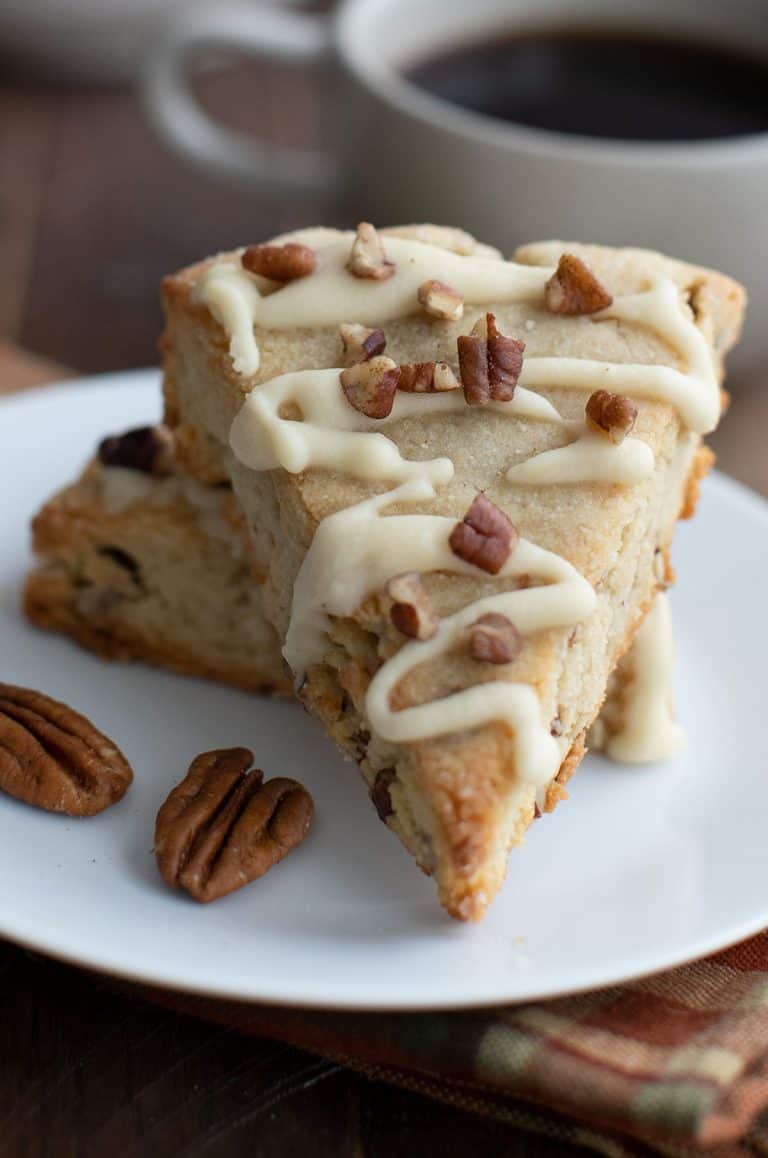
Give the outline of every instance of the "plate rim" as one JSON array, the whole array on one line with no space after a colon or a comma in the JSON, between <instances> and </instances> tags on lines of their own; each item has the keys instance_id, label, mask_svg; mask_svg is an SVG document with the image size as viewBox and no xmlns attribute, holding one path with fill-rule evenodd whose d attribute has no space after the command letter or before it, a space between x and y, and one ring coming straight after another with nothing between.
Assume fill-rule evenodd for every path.
<instances>
[{"instance_id":1,"label":"plate rim","mask_svg":"<svg viewBox=\"0 0 768 1158\"><path fill-rule=\"evenodd\" d=\"M80 970L139 986L240 1005L367 1013L424 1012L446 1012L548 1001L600 988L624 985L695 962L714 953L723 951L764 930L768 921L768 897L765 913L743 921L724 936L711 933L688 947L665 956L651 966L619 973L596 974L587 982L530 992L522 996L474 997L413 998L369 999L355 997L331 999L297 993L265 992L234 991L232 986L221 987L213 980L207 984L170 978L151 968L121 967L102 955L88 955L86 950L74 951L51 943L43 937L20 932L0 914L0 936L11 943ZM113 389L125 389L127 383L150 385L160 373L155 366L69 378L0 396L0 410L35 408L45 398L76 390L88 390L108 382ZM739 481L714 471L707 485L753 518L757 517L768 527L768 500Z\"/></svg>"}]
</instances>

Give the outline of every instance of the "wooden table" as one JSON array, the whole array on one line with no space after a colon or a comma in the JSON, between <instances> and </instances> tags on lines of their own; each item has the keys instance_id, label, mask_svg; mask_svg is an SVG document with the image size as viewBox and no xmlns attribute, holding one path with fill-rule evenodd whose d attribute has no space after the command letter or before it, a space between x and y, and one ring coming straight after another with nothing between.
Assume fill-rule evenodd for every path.
<instances>
[{"instance_id":1,"label":"wooden table","mask_svg":"<svg viewBox=\"0 0 768 1158\"><path fill-rule=\"evenodd\" d=\"M146 1004L135 994L0 942L0 1158L174 1158L178 1155L229 1158L250 1153L262 1158L374 1158L482 1153L487 1157L576 1155L559 1144L525 1138L507 1128L362 1079L301 1051L226 1030ZM0 87L0 389L13 389L57 376L64 365L91 372L153 363L160 322L156 286L162 274L202 255L303 223L337 221L334 206L315 204L288 206L214 187L165 153L145 128L131 94L121 91L56 90L10 83ZM232 121L232 108L244 108L243 121L261 133L310 144L323 139L312 91L288 92L278 77L260 77L261 101L240 101L252 78L243 70L206 83L206 99ZM768 393L757 383L739 387L728 421L716 441L722 467L768 494L768 458L762 450L768 425ZM33 351L49 363L21 356L18 345Z\"/></svg>"}]
</instances>

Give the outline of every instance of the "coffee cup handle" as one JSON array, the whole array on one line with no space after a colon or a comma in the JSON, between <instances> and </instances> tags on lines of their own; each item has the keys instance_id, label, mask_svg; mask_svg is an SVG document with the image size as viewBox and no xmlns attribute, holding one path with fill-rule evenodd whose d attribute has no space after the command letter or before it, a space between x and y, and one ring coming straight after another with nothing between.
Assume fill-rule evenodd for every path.
<instances>
[{"instance_id":1,"label":"coffee cup handle","mask_svg":"<svg viewBox=\"0 0 768 1158\"><path fill-rule=\"evenodd\" d=\"M189 69L195 58L209 52L245 54L282 62L292 67L323 63L333 58L331 21L279 8L254 6L252 0L188 9L168 25L149 54L142 74L141 89L145 109L156 131L176 152L221 178L241 186L257 187L261 192L324 195L339 189L343 176L336 160L320 152L262 143L216 122L201 108L189 84Z\"/></svg>"}]
</instances>

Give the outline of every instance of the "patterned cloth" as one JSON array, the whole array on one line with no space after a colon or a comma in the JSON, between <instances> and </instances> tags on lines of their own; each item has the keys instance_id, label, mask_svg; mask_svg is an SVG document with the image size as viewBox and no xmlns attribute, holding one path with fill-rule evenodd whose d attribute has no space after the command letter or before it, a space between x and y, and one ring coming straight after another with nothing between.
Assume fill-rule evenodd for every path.
<instances>
[{"instance_id":1,"label":"patterned cloth","mask_svg":"<svg viewBox=\"0 0 768 1158\"><path fill-rule=\"evenodd\" d=\"M659 1154L680 1158L704 1151L726 1158L768 1154L768 1111L763 1122L758 1115L768 1107L768 932L708 959L629 984L545 1002L464 1012L411 1014L357 1014L271 1009L174 997L187 1011L301 1046L365 1073L443 1101L614 1158Z\"/></svg>"}]
</instances>

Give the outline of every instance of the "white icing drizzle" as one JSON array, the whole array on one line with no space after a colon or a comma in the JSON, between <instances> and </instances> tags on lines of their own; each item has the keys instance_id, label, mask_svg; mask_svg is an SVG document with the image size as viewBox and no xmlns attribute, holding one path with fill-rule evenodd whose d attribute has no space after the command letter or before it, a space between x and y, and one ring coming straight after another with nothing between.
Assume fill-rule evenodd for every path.
<instances>
[{"instance_id":1,"label":"white icing drizzle","mask_svg":"<svg viewBox=\"0 0 768 1158\"><path fill-rule=\"evenodd\" d=\"M394 489L332 514L319 524L296 580L284 654L296 674L324 658L330 616L349 616L393 575L406 570L476 574L476 569L454 555L447 542L455 519L422 514L383 514L393 504L427 501L454 475L451 460L407 461L381 428L415 413L468 412L461 393L398 395L388 420L370 420L347 404L336 369L288 373L254 388L232 426L231 443L237 458L254 470L334 469L359 478L396 484ZM473 304L520 301L539 303L552 270L451 253L424 242L387 236L384 244L397 272L382 282L353 278L346 269L353 234L317 237L317 272L263 297L236 257L219 260L203 273L196 292L229 333L234 367L249 376L260 364L253 323L268 328L313 327L353 320L377 326L417 311L416 289L426 279L444 280ZM499 576L534 575L542 584L486 597L443 620L431 641L407 643L378 670L367 692L367 714L376 733L393 743L415 741L501 720L513 730L520 781L541 788L559 769L565 743L552 738L534 687L498 679L473 686L439 700L399 710L391 709L391 693L411 669L458 646L470 622L491 609L509 616L523 634L577 624L591 613L596 597L589 583L565 560L521 539ZM663 365L618 364L578 358L527 357L513 402L492 406L504 415L562 422L556 410L529 387L606 389L670 402L694 433L713 429L719 413L719 389L713 361L703 336L684 312L680 292L671 278L658 277L647 291L619 298L591 322L624 321L647 328L664 339L686 364L686 371ZM654 470L653 452L633 437L616 446L578 424L567 423L576 440L513 467L507 477L515 483L608 481L632 485ZM649 722L668 738L672 727L657 706L649 714L654 679L665 670L657 642L645 645L650 659L634 678L639 698L627 721L639 730ZM630 740L613 737L613 747L630 749ZM662 610L646 629L649 637Z\"/></svg>"},{"instance_id":2,"label":"white icing drizzle","mask_svg":"<svg viewBox=\"0 0 768 1158\"><path fill-rule=\"evenodd\" d=\"M280 467L297 474L311 466L345 471L358 478L403 481L423 473L425 464L405 462L394 442L379 432L382 427L415 414L466 413L467 407L461 390L429 394L397 393L390 416L384 420L371 419L349 405L340 386L340 369L304 370L279 376L252 390L232 424L230 442L235 455L246 465L259 471ZM510 403L490 403L490 408L504 416L560 421L558 412L544 397L519 387ZM449 459L441 459L430 465L433 484L449 481L454 471ZM290 404L299 408L303 421L281 417L281 410Z\"/></svg>"},{"instance_id":3,"label":"white icing drizzle","mask_svg":"<svg viewBox=\"0 0 768 1158\"><path fill-rule=\"evenodd\" d=\"M685 746L685 732L673 719L671 680L674 664L674 646L669 602L666 594L658 593L634 640L631 656L630 682L624 691L624 715L621 729L609 738L606 748L607 755L619 761L635 763L661 761L674 755Z\"/></svg>"},{"instance_id":4,"label":"white icing drizzle","mask_svg":"<svg viewBox=\"0 0 768 1158\"><path fill-rule=\"evenodd\" d=\"M565 446L542 452L510 468L506 475L507 480L515 484L534 485L557 483L604 482L631 486L650 476L654 471L655 457L649 445L638 438L625 438L621 444L615 446L608 437L592 431L582 422L566 424L577 435L574 440Z\"/></svg>"}]
</instances>

